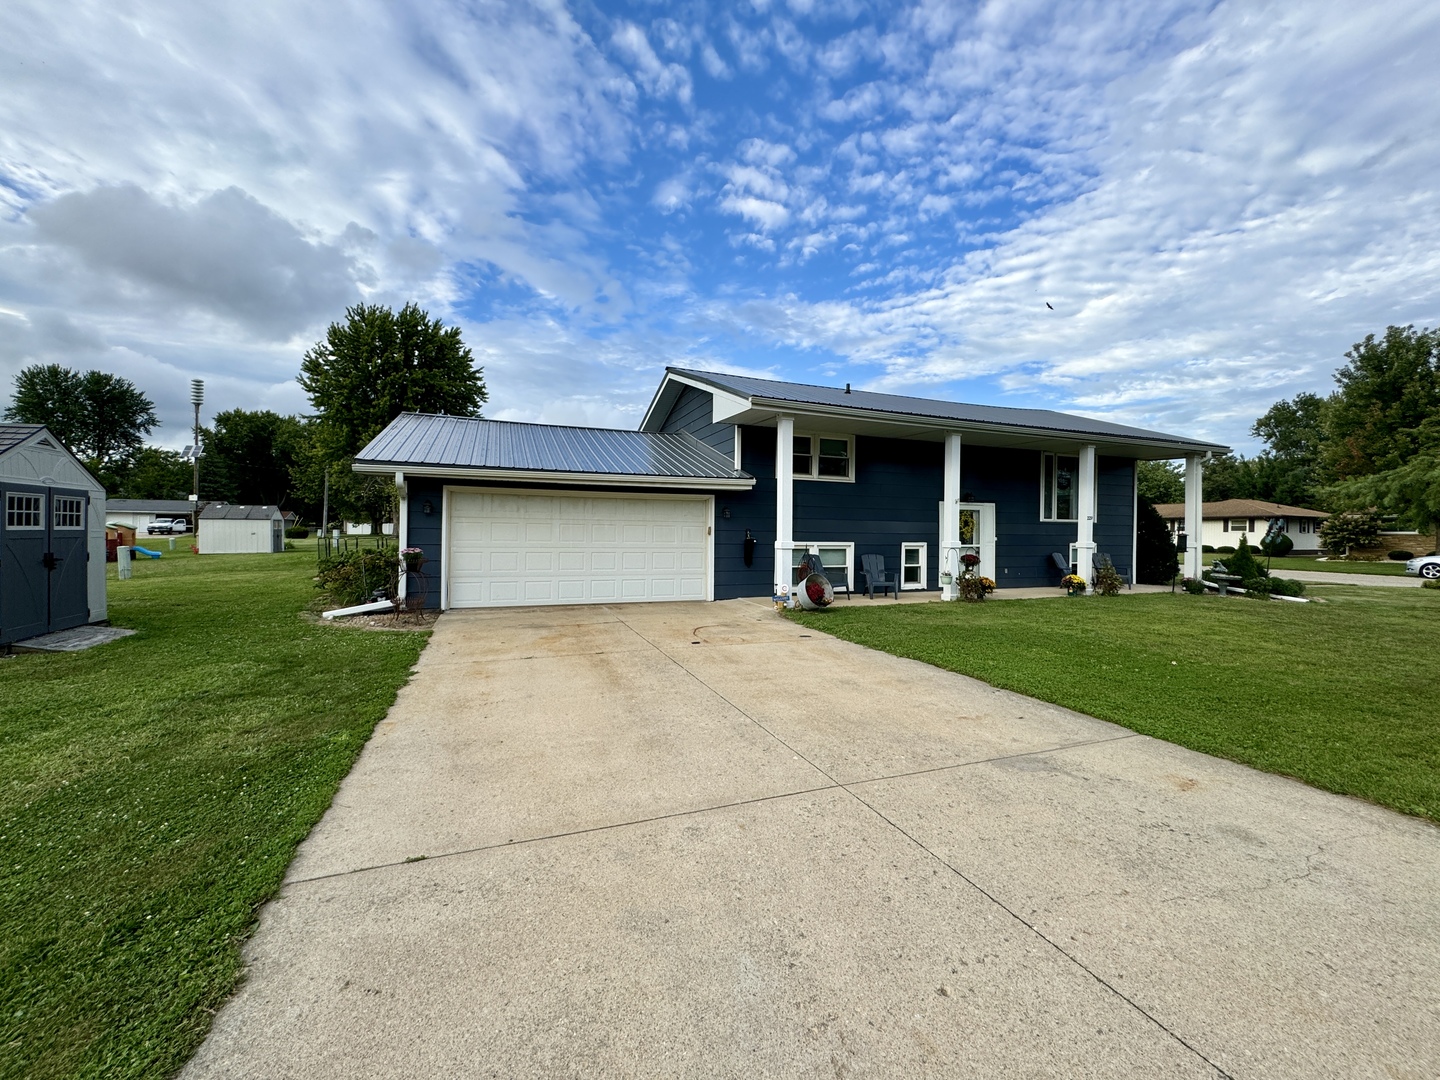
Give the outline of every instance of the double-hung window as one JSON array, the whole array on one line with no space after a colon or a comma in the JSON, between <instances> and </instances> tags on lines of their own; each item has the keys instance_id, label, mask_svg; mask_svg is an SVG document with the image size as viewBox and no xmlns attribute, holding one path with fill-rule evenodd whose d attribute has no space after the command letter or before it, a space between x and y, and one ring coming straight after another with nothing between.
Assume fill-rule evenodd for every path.
<instances>
[{"instance_id":1,"label":"double-hung window","mask_svg":"<svg viewBox=\"0 0 1440 1080\"><path fill-rule=\"evenodd\" d=\"M818 555L826 575L834 582L844 583L846 588L853 588L854 543L850 542L810 542L798 545L791 553L792 569L797 571L793 576L798 577L798 566L809 549L813 548Z\"/></svg>"},{"instance_id":2,"label":"double-hung window","mask_svg":"<svg viewBox=\"0 0 1440 1080\"><path fill-rule=\"evenodd\" d=\"M1047 453L1042 454L1042 480L1041 521L1078 521L1079 474L1079 457Z\"/></svg>"},{"instance_id":3,"label":"double-hung window","mask_svg":"<svg viewBox=\"0 0 1440 1080\"><path fill-rule=\"evenodd\" d=\"M793 474L795 478L840 481L850 481L854 479L854 436L799 435L793 438Z\"/></svg>"}]
</instances>

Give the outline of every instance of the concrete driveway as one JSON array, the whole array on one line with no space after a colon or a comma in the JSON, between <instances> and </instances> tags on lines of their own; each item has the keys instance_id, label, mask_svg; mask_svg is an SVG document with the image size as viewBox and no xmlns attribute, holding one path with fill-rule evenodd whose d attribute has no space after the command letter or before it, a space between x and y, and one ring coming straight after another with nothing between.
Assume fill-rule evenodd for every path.
<instances>
[{"instance_id":1,"label":"concrete driveway","mask_svg":"<svg viewBox=\"0 0 1440 1080\"><path fill-rule=\"evenodd\" d=\"M476 612L444 615L412 679L306 844L246 952L250 973L184 1077L1353 1077L1426 1078L1440 1075L1440 829L1180 748L977 682L801 630L756 602L718 603Z\"/></svg>"}]
</instances>

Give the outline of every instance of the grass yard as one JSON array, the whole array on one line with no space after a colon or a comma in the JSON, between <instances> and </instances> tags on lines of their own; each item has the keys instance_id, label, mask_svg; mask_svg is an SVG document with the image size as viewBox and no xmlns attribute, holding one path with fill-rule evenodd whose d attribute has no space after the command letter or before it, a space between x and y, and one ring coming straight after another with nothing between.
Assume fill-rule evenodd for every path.
<instances>
[{"instance_id":1,"label":"grass yard","mask_svg":"<svg viewBox=\"0 0 1440 1080\"><path fill-rule=\"evenodd\" d=\"M1440 617L1440 591L1414 589L1313 586L1309 594L1330 602L1306 604L1161 594L1001 602L880 606L794 614L796 621L869 647L921 661L1110 721L1145 734L1440 822L1440 725L1437 721L1435 626Z\"/></svg>"},{"instance_id":2,"label":"grass yard","mask_svg":"<svg viewBox=\"0 0 1440 1080\"><path fill-rule=\"evenodd\" d=\"M236 985L240 950L262 902L275 892L295 848L326 809L339 783L418 658L425 634L372 632L314 624L298 614L315 600L313 552L265 556L192 556L187 550L137 562L132 581L110 581L110 620L139 634L75 655L21 655L0 664L0 1078L171 1076L205 1035L213 1012Z\"/></svg>"},{"instance_id":3,"label":"grass yard","mask_svg":"<svg viewBox=\"0 0 1440 1080\"><path fill-rule=\"evenodd\" d=\"M1313 558L1289 556L1272 558L1269 563L1272 574L1282 577L1286 571L1301 570L1320 572L1347 573L1394 576L1404 576L1404 563L1389 560L1372 562L1364 561L1321 561ZM1205 555L1205 566L1215 559L1223 561L1225 557ZM1256 555L1257 559L1262 566L1267 564L1263 555Z\"/></svg>"}]
</instances>

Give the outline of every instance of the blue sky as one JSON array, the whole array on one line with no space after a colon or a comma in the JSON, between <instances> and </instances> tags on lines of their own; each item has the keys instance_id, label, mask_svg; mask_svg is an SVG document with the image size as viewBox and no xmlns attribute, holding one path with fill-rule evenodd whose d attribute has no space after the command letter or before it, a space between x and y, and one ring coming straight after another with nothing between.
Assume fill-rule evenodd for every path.
<instances>
[{"instance_id":1,"label":"blue sky","mask_svg":"<svg viewBox=\"0 0 1440 1080\"><path fill-rule=\"evenodd\" d=\"M1391 323L1440 324L1440 100L1432 67L1440 48L1440 10L1432 3L821 3L815 0L726 4L266 3L207 5L10 1L0 15L0 386L25 364L54 361L121 372L158 401L165 444L184 443L189 378L206 378L211 406L305 411L294 377L302 353L351 302L417 302L462 329L488 377L492 417L633 427L667 363L990 403L1049 406L1255 448L1247 428L1277 398L1326 390L1347 346Z\"/></svg>"}]
</instances>

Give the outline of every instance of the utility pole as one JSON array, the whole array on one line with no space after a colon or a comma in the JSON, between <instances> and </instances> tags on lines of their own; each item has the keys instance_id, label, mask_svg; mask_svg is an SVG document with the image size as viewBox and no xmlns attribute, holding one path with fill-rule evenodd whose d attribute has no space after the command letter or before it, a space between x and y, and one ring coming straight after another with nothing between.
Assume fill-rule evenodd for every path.
<instances>
[{"instance_id":1,"label":"utility pole","mask_svg":"<svg viewBox=\"0 0 1440 1080\"><path fill-rule=\"evenodd\" d=\"M193 498L196 504L196 510L197 516L199 511L198 486L199 476L200 442L200 412L204 397L204 381L197 378L191 380L191 398L194 409L193 479Z\"/></svg>"}]
</instances>

